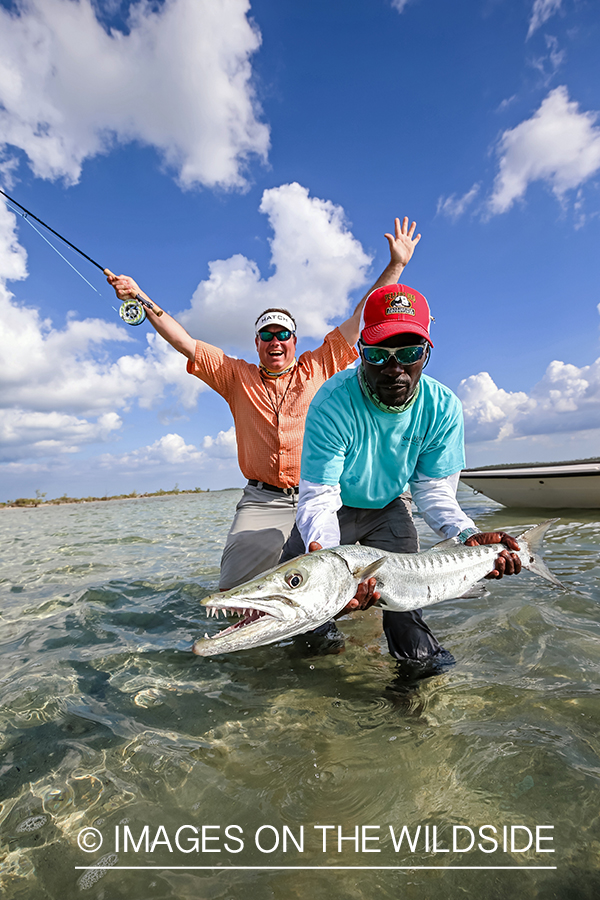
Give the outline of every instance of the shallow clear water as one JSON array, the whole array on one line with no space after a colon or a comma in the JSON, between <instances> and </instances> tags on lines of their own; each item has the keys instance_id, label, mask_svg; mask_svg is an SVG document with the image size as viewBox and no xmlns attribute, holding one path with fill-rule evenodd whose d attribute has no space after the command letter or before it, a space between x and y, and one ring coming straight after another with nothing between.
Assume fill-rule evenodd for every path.
<instances>
[{"instance_id":1,"label":"shallow clear water","mask_svg":"<svg viewBox=\"0 0 600 900\"><path fill-rule=\"evenodd\" d=\"M563 592L528 574L493 584L484 598L446 602L428 610L426 620L458 661L454 667L411 688L397 678L381 638L377 611L344 619L345 654L310 657L297 642L211 658L194 658L189 649L194 637L224 626L206 618L198 602L216 588L220 552L239 491L0 512L2 559L0 571L0 870L2 898L140 898L282 898L428 898L442 892L445 898L596 898L599 892L600 656L598 560L600 513L577 513L561 519L548 535L546 560L569 589ZM501 527L515 533L545 516L504 510L485 498L464 491L462 503L484 530ZM554 826L538 833L553 839L521 853L535 826ZM414 844L395 850L389 826L397 839L405 825ZM496 827L497 850L478 835L483 825ZM516 827L514 849L503 847L503 827ZM103 836L102 848L92 851L97 835L82 832L92 826ZM436 539L419 524L424 547Z\"/></svg>"}]
</instances>

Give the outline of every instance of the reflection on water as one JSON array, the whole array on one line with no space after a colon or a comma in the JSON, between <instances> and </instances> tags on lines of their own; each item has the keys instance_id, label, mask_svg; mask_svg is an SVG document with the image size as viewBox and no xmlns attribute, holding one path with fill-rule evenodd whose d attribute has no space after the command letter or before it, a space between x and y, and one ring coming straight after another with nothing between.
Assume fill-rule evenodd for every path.
<instances>
[{"instance_id":1,"label":"reflection on water","mask_svg":"<svg viewBox=\"0 0 600 900\"><path fill-rule=\"evenodd\" d=\"M128 898L265 898L429 898L436 890L451 898L476 897L596 898L600 884L597 867L600 832L598 808L600 654L597 575L600 523L590 511L561 518L548 537L546 559L569 590L561 592L529 574L493 585L482 598L447 602L427 610L427 620L458 662L442 674L411 685L398 678L382 641L378 611L344 619L345 654L309 657L297 641L213 658L196 658L188 651L195 636L222 626L206 619L198 601L216 589L220 551L239 491L0 512L3 547L0 652L0 877L5 898ZM534 511L509 511L466 491L462 502L481 528L518 532L544 518ZM537 846L556 852L521 851L535 826L554 826L538 834L554 839ZM376 866L377 870L289 870L244 868L286 866ZM488 871L423 866L557 866ZM494 826L498 849L477 833L483 825ZM436 540L425 526L419 526L424 547ZM238 866L227 871L183 867Z\"/></svg>"}]
</instances>

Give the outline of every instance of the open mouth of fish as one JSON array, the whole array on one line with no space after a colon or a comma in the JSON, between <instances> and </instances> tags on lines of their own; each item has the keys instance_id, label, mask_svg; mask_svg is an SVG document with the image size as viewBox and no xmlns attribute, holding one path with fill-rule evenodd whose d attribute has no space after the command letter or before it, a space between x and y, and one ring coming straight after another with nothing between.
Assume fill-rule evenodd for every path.
<instances>
[{"instance_id":1,"label":"open mouth of fish","mask_svg":"<svg viewBox=\"0 0 600 900\"><path fill-rule=\"evenodd\" d=\"M225 616L236 616L240 617L238 621L213 635L204 634L204 639L215 640L258 624L262 626L277 622L282 623L287 621L287 617L281 615L281 610L274 608L268 611L263 609L247 606L241 607L228 606L228 607L207 606L207 617L214 617L218 619L220 611ZM286 597L271 597L271 600L277 600L286 605L290 604Z\"/></svg>"}]
</instances>

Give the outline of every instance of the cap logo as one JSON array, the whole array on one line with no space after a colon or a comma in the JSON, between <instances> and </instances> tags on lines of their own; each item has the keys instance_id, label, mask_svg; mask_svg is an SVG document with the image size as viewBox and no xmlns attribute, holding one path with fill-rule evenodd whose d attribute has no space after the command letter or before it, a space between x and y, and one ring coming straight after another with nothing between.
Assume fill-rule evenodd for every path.
<instances>
[{"instance_id":1,"label":"cap logo","mask_svg":"<svg viewBox=\"0 0 600 900\"><path fill-rule=\"evenodd\" d=\"M400 294L393 293L384 295L384 299L389 302L389 304L386 309L386 315L400 314L415 315L414 303L415 299L414 295Z\"/></svg>"}]
</instances>

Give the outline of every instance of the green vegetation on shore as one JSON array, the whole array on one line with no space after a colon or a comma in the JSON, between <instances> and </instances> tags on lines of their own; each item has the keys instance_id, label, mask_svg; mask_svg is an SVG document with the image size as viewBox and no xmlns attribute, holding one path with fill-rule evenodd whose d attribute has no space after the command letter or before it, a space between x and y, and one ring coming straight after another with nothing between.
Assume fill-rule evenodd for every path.
<instances>
[{"instance_id":1,"label":"green vegetation on shore","mask_svg":"<svg viewBox=\"0 0 600 900\"><path fill-rule=\"evenodd\" d=\"M35 498L20 498L0 503L0 508L18 508L37 507L43 505L55 505L126 499L136 499L158 497L170 495L204 493L205 489L199 488L179 490L177 483L174 488L167 490L160 489L154 492L142 493L135 491L131 493L111 496L74 498L70 497L65 494L55 499L45 500L46 494L37 489Z\"/></svg>"}]
</instances>

